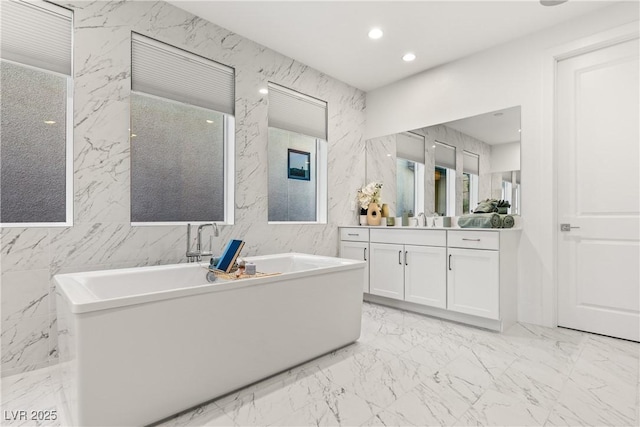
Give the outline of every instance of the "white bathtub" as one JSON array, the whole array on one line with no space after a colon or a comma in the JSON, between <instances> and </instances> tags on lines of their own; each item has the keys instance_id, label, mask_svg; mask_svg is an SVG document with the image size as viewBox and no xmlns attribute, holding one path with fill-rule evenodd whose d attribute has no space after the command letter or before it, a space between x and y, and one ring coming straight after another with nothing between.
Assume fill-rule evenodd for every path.
<instances>
[{"instance_id":1,"label":"white bathtub","mask_svg":"<svg viewBox=\"0 0 640 427\"><path fill-rule=\"evenodd\" d=\"M207 283L205 269L197 264L184 264L56 275L59 342L65 396L72 421L77 425L144 425L157 421L353 342L360 336L362 289L366 262L292 253L246 258L255 263L259 272L282 272L276 276Z\"/></svg>"}]
</instances>

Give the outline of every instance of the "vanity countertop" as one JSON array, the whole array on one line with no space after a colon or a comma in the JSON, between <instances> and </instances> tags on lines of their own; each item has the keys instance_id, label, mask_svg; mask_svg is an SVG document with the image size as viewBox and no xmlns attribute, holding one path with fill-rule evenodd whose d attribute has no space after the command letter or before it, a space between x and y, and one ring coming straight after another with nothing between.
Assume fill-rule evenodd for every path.
<instances>
[{"instance_id":1,"label":"vanity countertop","mask_svg":"<svg viewBox=\"0 0 640 427\"><path fill-rule=\"evenodd\" d=\"M521 227L505 228L471 228L449 227L438 227L406 226L375 226L347 225L339 226L339 228L350 228L373 229L407 230L440 230L463 231L497 231L504 232L517 231L521 231Z\"/></svg>"}]
</instances>

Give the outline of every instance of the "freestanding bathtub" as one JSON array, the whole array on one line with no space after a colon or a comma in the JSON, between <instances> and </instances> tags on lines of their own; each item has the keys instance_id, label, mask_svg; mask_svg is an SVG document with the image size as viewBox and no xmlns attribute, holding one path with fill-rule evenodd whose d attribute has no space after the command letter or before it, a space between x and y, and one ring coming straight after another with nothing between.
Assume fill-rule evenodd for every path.
<instances>
[{"instance_id":1,"label":"freestanding bathtub","mask_svg":"<svg viewBox=\"0 0 640 427\"><path fill-rule=\"evenodd\" d=\"M245 258L255 263L259 272L283 274L273 276L207 283L204 266L196 264L182 264L56 275L59 342L63 388L72 422L77 425L145 425L159 420L346 345L358 339L361 325L361 309L365 262L304 254L291 253Z\"/></svg>"}]
</instances>

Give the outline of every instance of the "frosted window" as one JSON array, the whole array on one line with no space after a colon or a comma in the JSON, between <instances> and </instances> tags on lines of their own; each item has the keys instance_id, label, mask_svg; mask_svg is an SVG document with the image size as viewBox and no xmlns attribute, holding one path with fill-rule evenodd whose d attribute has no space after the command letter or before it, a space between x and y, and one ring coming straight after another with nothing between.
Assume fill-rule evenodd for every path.
<instances>
[{"instance_id":1,"label":"frosted window","mask_svg":"<svg viewBox=\"0 0 640 427\"><path fill-rule=\"evenodd\" d=\"M1 85L0 170L0 223L53 223L66 221L66 135L67 77L56 75L0 60Z\"/></svg>"},{"instance_id":2,"label":"frosted window","mask_svg":"<svg viewBox=\"0 0 640 427\"><path fill-rule=\"evenodd\" d=\"M224 115L215 111L141 94L131 93L131 157L132 165L131 214L132 222L224 221Z\"/></svg>"}]
</instances>

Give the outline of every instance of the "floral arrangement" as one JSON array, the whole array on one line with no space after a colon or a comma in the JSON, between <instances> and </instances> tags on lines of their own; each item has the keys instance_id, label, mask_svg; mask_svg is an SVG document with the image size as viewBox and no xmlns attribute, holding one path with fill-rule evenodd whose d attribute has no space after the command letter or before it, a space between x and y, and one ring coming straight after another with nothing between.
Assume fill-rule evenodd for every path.
<instances>
[{"instance_id":1,"label":"floral arrangement","mask_svg":"<svg viewBox=\"0 0 640 427\"><path fill-rule=\"evenodd\" d=\"M371 182L358 190L358 199L361 209L365 210L368 209L370 203L380 203L380 196L382 185L383 184L375 182Z\"/></svg>"}]
</instances>

